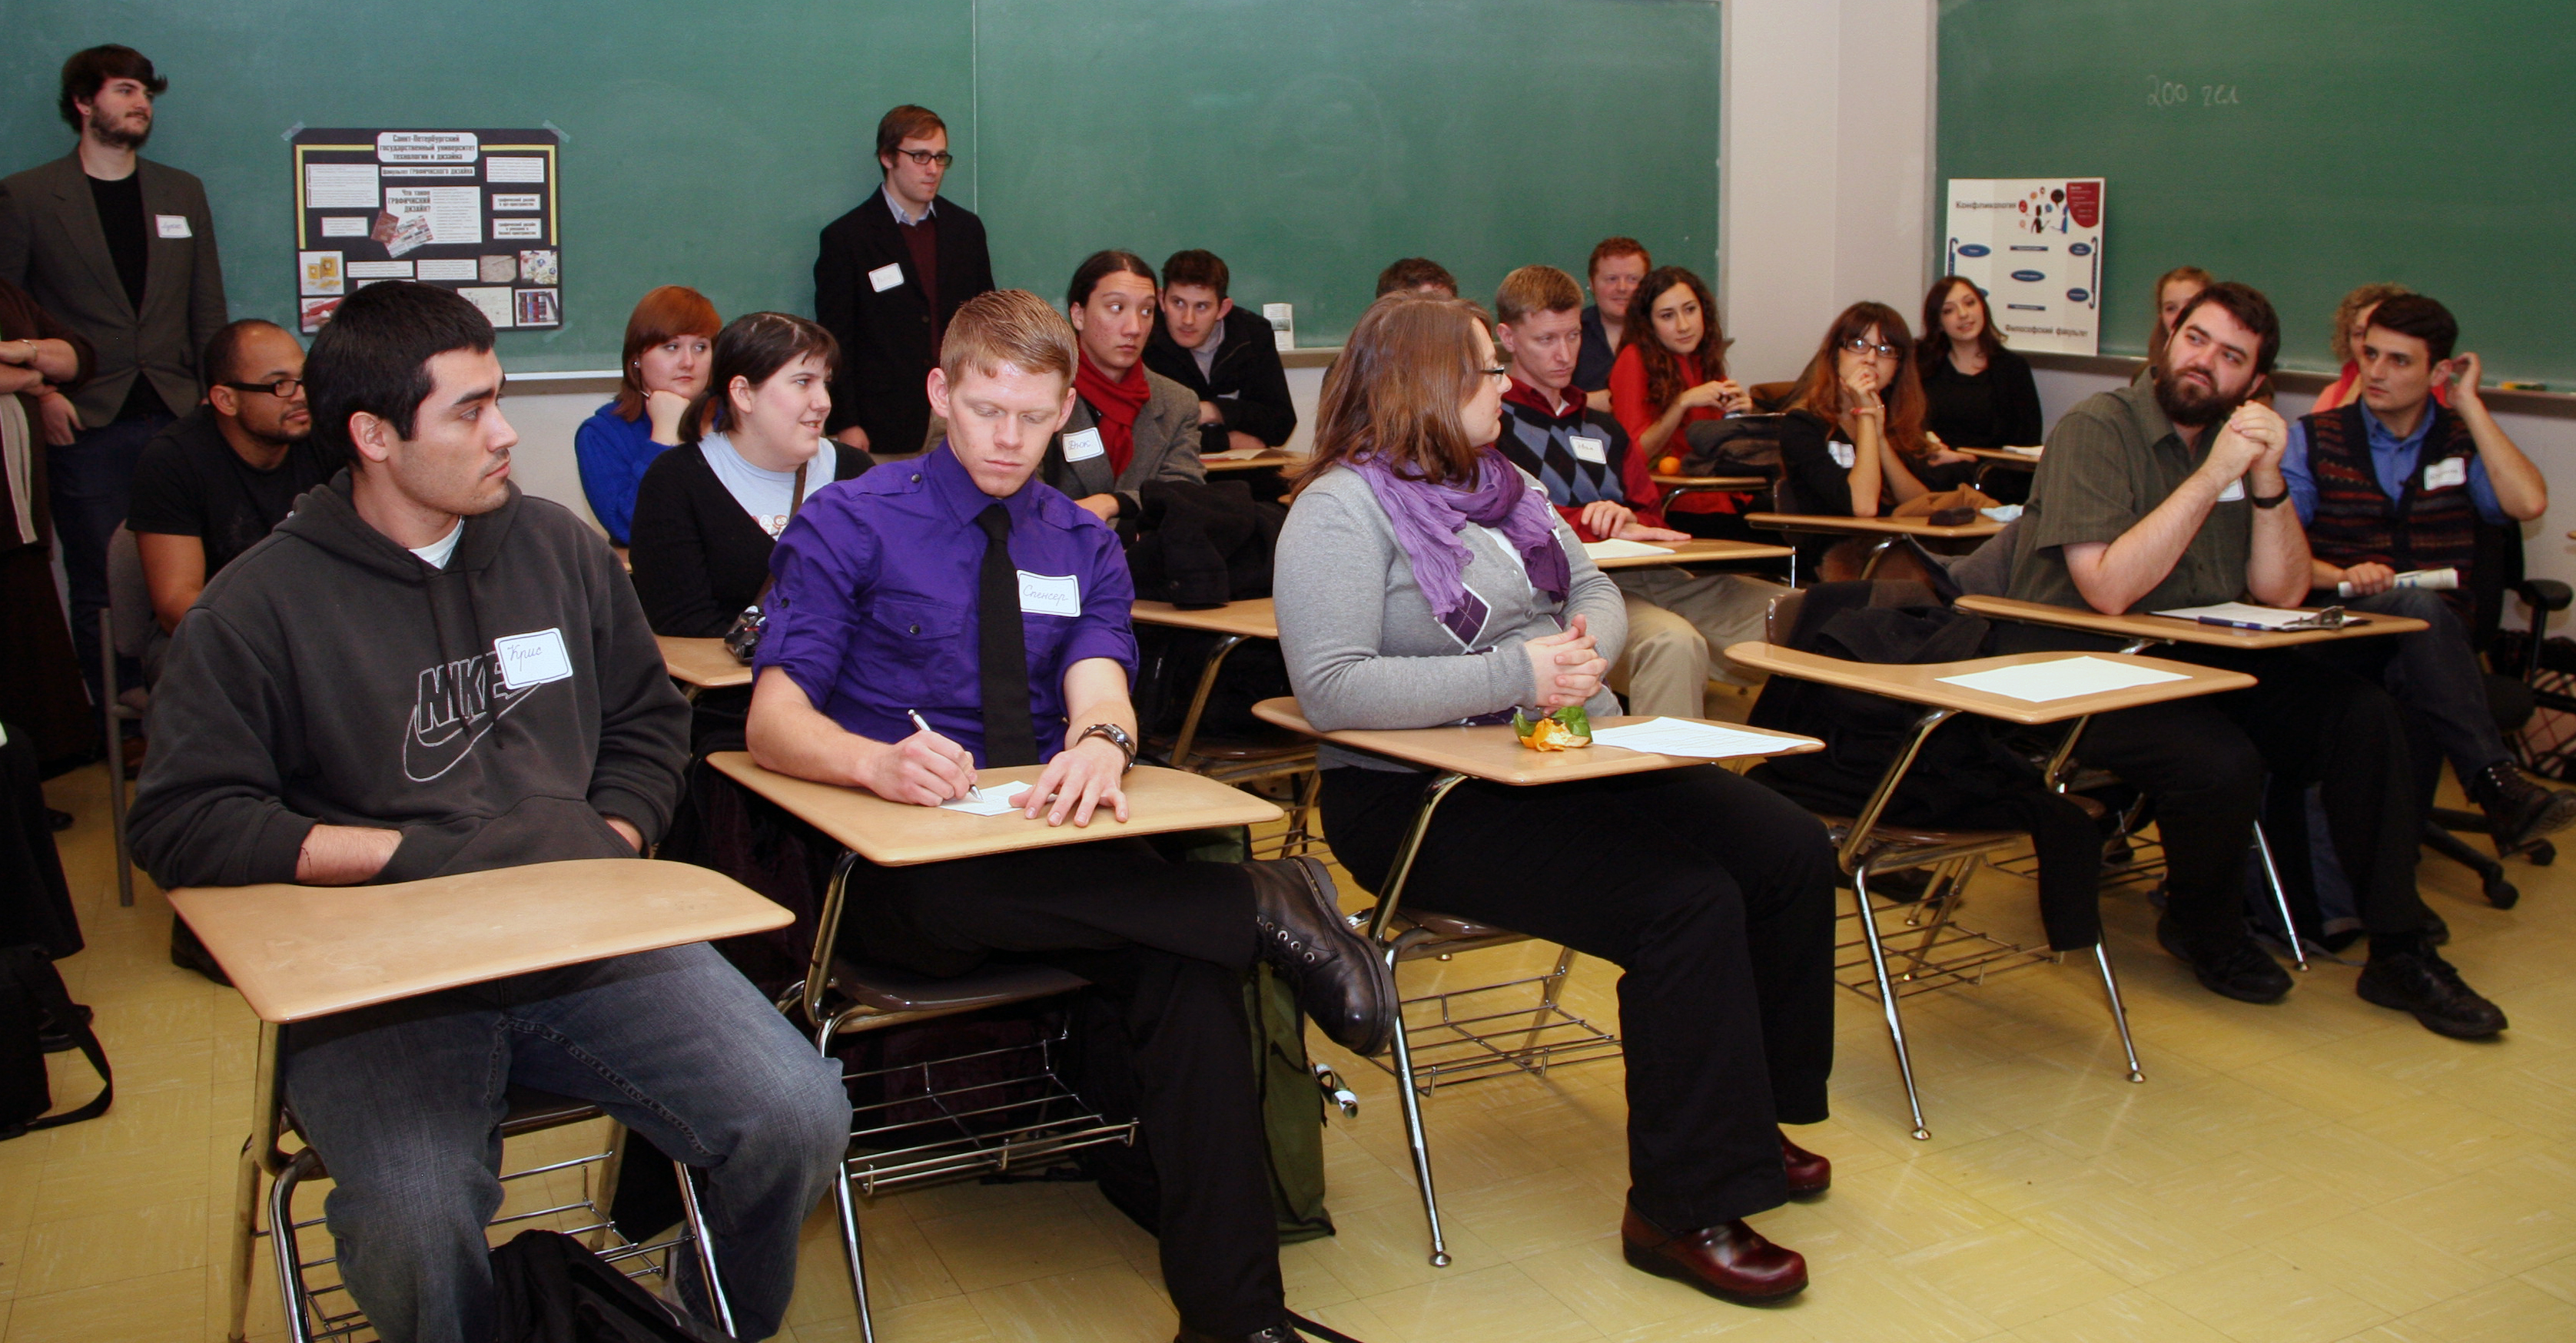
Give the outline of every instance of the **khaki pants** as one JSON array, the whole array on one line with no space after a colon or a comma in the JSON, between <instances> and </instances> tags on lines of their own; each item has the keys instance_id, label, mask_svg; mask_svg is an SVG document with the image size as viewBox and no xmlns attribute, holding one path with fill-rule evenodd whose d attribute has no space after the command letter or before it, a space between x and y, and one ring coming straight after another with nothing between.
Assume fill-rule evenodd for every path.
<instances>
[{"instance_id":1,"label":"khaki pants","mask_svg":"<svg viewBox=\"0 0 2576 1343\"><path fill-rule=\"evenodd\" d=\"M1699 575L1675 567L1622 570L1611 575L1624 594L1628 624L1628 643L1608 679L1611 686L1627 699L1632 714L1702 717L1706 682L1711 676L1736 685L1757 685L1762 675L1726 660L1721 650L1735 643L1762 639L1769 600L1788 589L1767 581L1736 574Z\"/></svg>"}]
</instances>

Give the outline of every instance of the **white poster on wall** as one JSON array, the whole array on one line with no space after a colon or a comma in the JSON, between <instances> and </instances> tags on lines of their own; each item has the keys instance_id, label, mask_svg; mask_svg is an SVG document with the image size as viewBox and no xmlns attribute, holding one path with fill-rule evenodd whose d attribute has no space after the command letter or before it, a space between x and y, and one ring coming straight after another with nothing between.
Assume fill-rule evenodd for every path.
<instances>
[{"instance_id":1,"label":"white poster on wall","mask_svg":"<svg viewBox=\"0 0 2576 1343\"><path fill-rule=\"evenodd\" d=\"M1944 273L1963 276L1978 286L1998 327L2016 351L2095 355L2098 351L2103 251L2103 178L1952 179L1948 184Z\"/></svg>"}]
</instances>

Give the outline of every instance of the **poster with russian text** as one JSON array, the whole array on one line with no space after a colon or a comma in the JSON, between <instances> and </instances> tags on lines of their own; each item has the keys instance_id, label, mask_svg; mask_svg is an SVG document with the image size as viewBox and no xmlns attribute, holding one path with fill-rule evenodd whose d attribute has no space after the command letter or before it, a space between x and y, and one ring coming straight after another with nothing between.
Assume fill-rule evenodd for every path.
<instances>
[{"instance_id":1,"label":"poster with russian text","mask_svg":"<svg viewBox=\"0 0 2576 1343\"><path fill-rule=\"evenodd\" d=\"M2104 178L2051 179L1952 179L1948 182L1943 273L1964 276L1978 287L1999 330L2014 351L2096 355L2101 307Z\"/></svg>"},{"instance_id":2,"label":"poster with russian text","mask_svg":"<svg viewBox=\"0 0 2576 1343\"><path fill-rule=\"evenodd\" d=\"M561 136L548 130L303 129L292 137L297 229L295 248L303 332L312 333L330 318L341 298L369 284L396 278L456 288L504 329L550 329L562 326L557 184Z\"/></svg>"}]
</instances>

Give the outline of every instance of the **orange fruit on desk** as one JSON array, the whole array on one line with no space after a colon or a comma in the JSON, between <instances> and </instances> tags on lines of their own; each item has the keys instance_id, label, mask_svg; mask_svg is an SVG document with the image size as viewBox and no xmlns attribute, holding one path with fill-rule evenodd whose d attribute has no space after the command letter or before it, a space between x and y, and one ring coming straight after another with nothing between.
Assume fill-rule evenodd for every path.
<instances>
[{"instance_id":1,"label":"orange fruit on desk","mask_svg":"<svg viewBox=\"0 0 2576 1343\"><path fill-rule=\"evenodd\" d=\"M1658 474L1671 475L1681 475L1681 457L1668 455L1659 459L1656 464L1656 470Z\"/></svg>"}]
</instances>

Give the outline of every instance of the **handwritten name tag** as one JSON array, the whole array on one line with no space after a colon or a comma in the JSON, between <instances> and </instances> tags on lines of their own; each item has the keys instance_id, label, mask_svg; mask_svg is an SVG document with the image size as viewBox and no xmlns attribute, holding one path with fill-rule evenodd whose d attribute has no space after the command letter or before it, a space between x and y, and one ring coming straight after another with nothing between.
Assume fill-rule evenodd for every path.
<instances>
[{"instance_id":1,"label":"handwritten name tag","mask_svg":"<svg viewBox=\"0 0 2576 1343\"><path fill-rule=\"evenodd\" d=\"M188 239L193 237L190 221L185 215L156 214L155 218L158 237L165 239Z\"/></svg>"},{"instance_id":2,"label":"handwritten name tag","mask_svg":"<svg viewBox=\"0 0 2576 1343\"><path fill-rule=\"evenodd\" d=\"M900 263L890 263L868 272L867 277L872 287L873 292L881 293L899 286L903 281Z\"/></svg>"},{"instance_id":3,"label":"handwritten name tag","mask_svg":"<svg viewBox=\"0 0 2576 1343\"><path fill-rule=\"evenodd\" d=\"M1069 463L1087 460L1105 455L1105 446L1100 432L1096 427L1065 433L1062 444L1064 458Z\"/></svg>"},{"instance_id":4,"label":"handwritten name tag","mask_svg":"<svg viewBox=\"0 0 2576 1343\"><path fill-rule=\"evenodd\" d=\"M1017 570L1022 613L1074 617L1082 614L1078 580L1075 576L1045 576Z\"/></svg>"},{"instance_id":5,"label":"handwritten name tag","mask_svg":"<svg viewBox=\"0 0 2576 1343\"><path fill-rule=\"evenodd\" d=\"M1597 437L1576 435L1570 438L1573 453L1580 461L1596 464L1607 464L1606 441Z\"/></svg>"},{"instance_id":6,"label":"handwritten name tag","mask_svg":"<svg viewBox=\"0 0 2576 1343\"><path fill-rule=\"evenodd\" d=\"M2449 457L2425 466L2422 487L2428 491L2465 484L2468 478L2467 459L2460 457Z\"/></svg>"},{"instance_id":7,"label":"handwritten name tag","mask_svg":"<svg viewBox=\"0 0 2576 1343\"><path fill-rule=\"evenodd\" d=\"M2246 499L2246 491L2243 478L2239 477L2224 488L2217 497L2216 502L2235 502Z\"/></svg>"},{"instance_id":8,"label":"handwritten name tag","mask_svg":"<svg viewBox=\"0 0 2576 1343\"><path fill-rule=\"evenodd\" d=\"M1852 469L1856 462L1856 450L1854 445L1841 442L1829 442L1827 445L1830 456L1837 466L1846 470Z\"/></svg>"},{"instance_id":9,"label":"handwritten name tag","mask_svg":"<svg viewBox=\"0 0 2576 1343\"><path fill-rule=\"evenodd\" d=\"M573 673L564 640L559 627L496 639L495 650L505 688L516 690L570 678Z\"/></svg>"}]
</instances>

